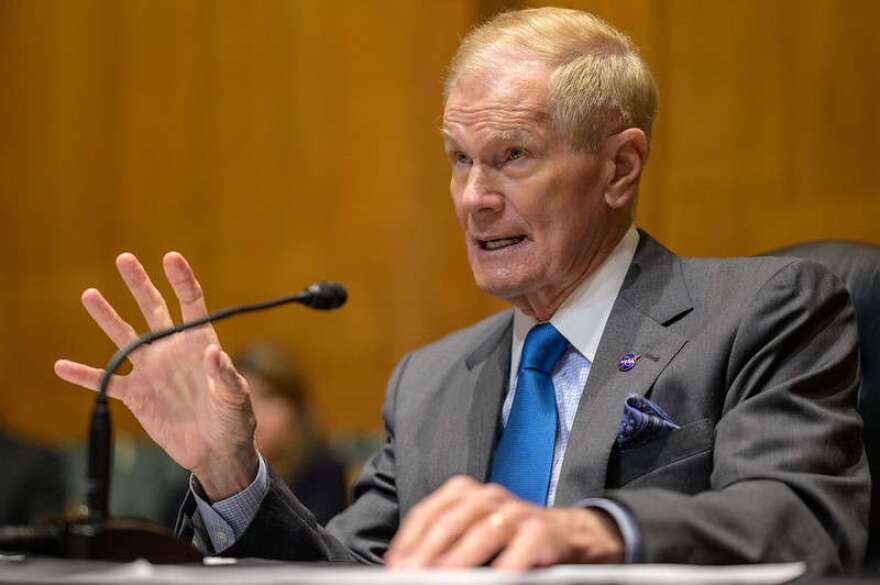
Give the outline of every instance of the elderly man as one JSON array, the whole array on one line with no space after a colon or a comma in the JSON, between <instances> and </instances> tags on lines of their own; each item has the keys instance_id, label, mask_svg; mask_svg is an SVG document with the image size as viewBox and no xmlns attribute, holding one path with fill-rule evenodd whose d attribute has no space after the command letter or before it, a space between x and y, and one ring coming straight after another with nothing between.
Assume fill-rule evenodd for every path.
<instances>
[{"instance_id":1,"label":"elderly man","mask_svg":"<svg viewBox=\"0 0 880 585\"><path fill-rule=\"evenodd\" d=\"M469 34L456 55L446 87L443 135L452 171L451 192L477 285L515 307L406 356L392 375L383 412L388 439L358 480L352 505L323 528L270 471L254 447L254 421L246 387L208 326L150 346L133 355L133 372L112 382L111 394L125 402L153 438L194 475L180 529L206 550L229 555L356 561L407 567L481 565L518 569L560 563L637 561L715 563L804 560L813 572L854 569L860 563L866 536L868 477L855 401L858 384L857 344L851 305L839 282L817 265L778 258L720 260L679 258L632 226L640 178L647 156L656 95L652 77L626 37L592 15L558 8L504 13ZM116 264L152 329L171 324L168 308L135 257L123 253ZM202 291L183 257L170 252L163 263L186 320L206 313ZM82 303L118 346L136 335L96 290L87 290ZM95 389L100 371L62 359L55 370L65 380Z\"/></svg>"}]
</instances>

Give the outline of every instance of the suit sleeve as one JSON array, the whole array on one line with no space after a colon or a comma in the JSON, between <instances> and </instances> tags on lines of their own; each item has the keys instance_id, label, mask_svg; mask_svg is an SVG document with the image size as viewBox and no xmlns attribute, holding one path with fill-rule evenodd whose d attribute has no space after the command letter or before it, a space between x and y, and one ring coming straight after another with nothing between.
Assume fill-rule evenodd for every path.
<instances>
[{"instance_id":1,"label":"suit sleeve","mask_svg":"<svg viewBox=\"0 0 880 585\"><path fill-rule=\"evenodd\" d=\"M312 513L300 502L283 481L270 472L269 488L254 518L234 545L222 552L225 557L250 557L294 561L319 561L379 564L399 523L398 503L395 476L394 437L394 413L398 384L410 356L406 356L397 366L388 384L383 414L386 431L386 439L382 449L368 461L355 485L352 505L331 520L325 529L318 523ZM182 538L190 540L204 552L212 553L209 538L190 494L182 506L176 531Z\"/></svg>"},{"instance_id":2,"label":"suit sleeve","mask_svg":"<svg viewBox=\"0 0 880 585\"><path fill-rule=\"evenodd\" d=\"M640 528L648 562L698 563L702 564L805 561L810 573L853 571L860 567L866 542L870 481L861 437L862 422L855 409L859 383L858 346L854 315L847 293L835 276L817 264L799 261L785 266L765 283L742 314L727 361L726 394L715 432L711 489L691 496L661 488L621 488L606 495L631 510Z\"/></svg>"}]
</instances>

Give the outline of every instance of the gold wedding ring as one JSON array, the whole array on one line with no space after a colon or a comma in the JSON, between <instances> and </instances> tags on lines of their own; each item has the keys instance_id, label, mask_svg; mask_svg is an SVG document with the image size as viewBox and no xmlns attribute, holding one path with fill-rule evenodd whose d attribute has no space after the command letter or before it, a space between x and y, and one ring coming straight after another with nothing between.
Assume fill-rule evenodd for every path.
<instances>
[{"instance_id":1,"label":"gold wedding ring","mask_svg":"<svg viewBox=\"0 0 880 585\"><path fill-rule=\"evenodd\" d=\"M488 516L487 520L490 526L494 528L499 529L505 524L505 517L499 512L494 512Z\"/></svg>"}]
</instances>

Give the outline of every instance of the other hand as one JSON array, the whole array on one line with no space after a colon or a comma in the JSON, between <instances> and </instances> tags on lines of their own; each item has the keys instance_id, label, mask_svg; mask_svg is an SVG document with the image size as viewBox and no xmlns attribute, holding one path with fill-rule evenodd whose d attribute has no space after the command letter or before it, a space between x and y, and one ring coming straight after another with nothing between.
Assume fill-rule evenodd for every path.
<instances>
[{"instance_id":1,"label":"other hand","mask_svg":"<svg viewBox=\"0 0 880 585\"><path fill-rule=\"evenodd\" d=\"M581 508L542 508L517 498L498 484L482 484L466 476L455 476L409 511L384 558L388 566L401 568L444 567L450 568L482 565L491 560L494 568L516 571L562 563L622 562L624 551L622 539L614 521L603 511Z\"/></svg>"},{"instance_id":2,"label":"other hand","mask_svg":"<svg viewBox=\"0 0 880 585\"><path fill-rule=\"evenodd\" d=\"M109 396L119 399L129 408L151 438L158 444L181 466L194 472L212 501L231 496L247 486L256 476L259 460L254 444L255 422L245 379L236 372L228 355L221 350L214 328L209 325L180 333L140 348L128 357L134 367L129 375L112 377L108 390ZM137 303L150 329L154 331L174 325L167 304L136 257L125 252L116 259L117 268ZM163 259L164 272L179 302L182 320L187 321L206 315L207 309L202 289L185 258L176 252L169 252ZM134 328L119 315L97 289L87 289L82 296L82 303L91 317L119 348L137 338ZM55 372L61 379L97 391L103 370L67 360L55 362Z\"/></svg>"}]
</instances>

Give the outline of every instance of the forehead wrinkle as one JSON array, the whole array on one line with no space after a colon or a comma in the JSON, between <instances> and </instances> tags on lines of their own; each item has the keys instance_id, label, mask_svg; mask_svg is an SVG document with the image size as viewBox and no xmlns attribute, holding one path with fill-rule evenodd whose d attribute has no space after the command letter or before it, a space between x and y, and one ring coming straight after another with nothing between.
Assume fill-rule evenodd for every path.
<instances>
[{"instance_id":1,"label":"forehead wrinkle","mask_svg":"<svg viewBox=\"0 0 880 585\"><path fill-rule=\"evenodd\" d=\"M465 109L453 108L447 110L444 116L444 124L441 132L446 140L456 141L455 134L452 126L462 126L478 133L488 130L496 140L510 141L525 140L543 135L545 128L545 123L550 117L542 111L531 108L512 108L501 110L494 108Z\"/></svg>"},{"instance_id":2,"label":"forehead wrinkle","mask_svg":"<svg viewBox=\"0 0 880 585\"><path fill-rule=\"evenodd\" d=\"M509 122L514 123L520 121L531 122L537 124L542 124L551 118L544 109L535 107L506 105L501 104L485 107L468 108L464 107L447 107L443 117L444 124L451 119L455 122L465 125L471 124L476 120L483 118L499 123Z\"/></svg>"},{"instance_id":3,"label":"forehead wrinkle","mask_svg":"<svg viewBox=\"0 0 880 585\"><path fill-rule=\"evenodd\" d=\"M509 129L502 129L498 132L498 136L501 140L509 142L523 142L529 140L531 137L531 133L521 128L511 128Z\"/></svg>"}]
</instances>

